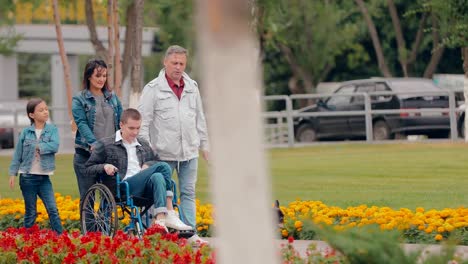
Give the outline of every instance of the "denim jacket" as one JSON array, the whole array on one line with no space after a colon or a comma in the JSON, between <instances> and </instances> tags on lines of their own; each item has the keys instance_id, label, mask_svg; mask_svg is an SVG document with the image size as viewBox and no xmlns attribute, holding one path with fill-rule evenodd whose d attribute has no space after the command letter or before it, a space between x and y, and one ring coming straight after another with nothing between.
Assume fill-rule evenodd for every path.
<instances>
[{"instance_id":1,"label":"denim jacket","mask_svg":"<svg viewBox=\"0 0 468 264\"><path fill-rule=\"evenodd\" d=\"M72 113L78 129L75 138L75 146L89 150L89 148L97 143L94 133L94 128L96 108L96 102L92 93L87 88L74 96L72 100ZM119 124L122 111L122 106L120 101L116 95L107 89L103 89L103 93L107 103L111 105L114 111L114 117L115 131L119 130Z\"/></svg>"},{"instance_id":2,"label":"denim jacket","mask_svg":"<svg viewBox=\"0 0 468 264\"><path fill-rule=\"evenodd\" d=\"M40 164L43 171L47 172L55 170L55 154L58 150L59 146L59 138L57 126L46 123L38 140L37 138L34 125L24 128L19 137L9 170L9 176L16 176L19 170L29 172L31 168L37 145L39 149L40 159Z\"/></svg>"}]
</instances>

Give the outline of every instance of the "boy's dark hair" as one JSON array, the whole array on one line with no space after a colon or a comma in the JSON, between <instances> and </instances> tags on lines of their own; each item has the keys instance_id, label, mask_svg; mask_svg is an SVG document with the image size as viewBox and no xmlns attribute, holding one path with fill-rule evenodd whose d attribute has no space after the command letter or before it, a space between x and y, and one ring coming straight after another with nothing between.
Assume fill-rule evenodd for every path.
<instances>
[{"instance_id":1,"label":"boy's dark hair","mask_svg":"<svg viewBox=\"0 0 468 264\"><path fill-rule=\"evenodd\" d=\"M33 98L29 100L26 106L27 115L30 120L32 126L33 123L34 125L34 119L29 116L29 114L34 113L36 106L43 102L44 102L44 100L40 98Z\"/></svg>"},{"instance_id":2,"label":"boy's dark hair","mask_svg":"<svg viewBox=\"0 0 468 264\"><path fill-rule=\"evenodd\" d=\"M136 109L132 108L128 108L124 110L121 116L121 122L123 123L127 123L128 119L137 120L141 120L142 118L140 112Z\"/></svg>"},{"instance_id":3,"label":"boy's dark hair","mask_svg":"<svg viewBox=\"0 0 468 264\"><path fill-rule=\"evenodd\" d=\"M92 59L90 60L89 60L85 66L85 67L83 75L82 86L83 90L86 90L90 88L90 83L89 79L92 75L93 74L95 69L99 69L100 68L108 70L107 69L107 65L103 60L97 59ZM104 83L103 89L108 89L108 83L106 79L105 85Z\"/></svg>"}]
</instances>

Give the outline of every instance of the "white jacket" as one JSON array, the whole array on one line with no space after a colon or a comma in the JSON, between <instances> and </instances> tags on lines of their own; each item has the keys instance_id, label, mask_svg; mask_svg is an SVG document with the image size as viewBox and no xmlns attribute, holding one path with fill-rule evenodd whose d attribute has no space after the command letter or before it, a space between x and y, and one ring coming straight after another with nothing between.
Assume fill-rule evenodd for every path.
<instances>
[{"instance_id":1,"label":"white jacket","mask_svg":"<svg viewBox=\"0 0 468 264\"><path fill-rule=\"evenodd\" d=\"M206 122L201 99L197 83L193 80L185 73L183 75L185 86L180 99L174 94L165 77L165 70L163 69L156 78L145 85L140 98L138 109L142 115L142 123L140 131L140 136L149 141L161 159L171 161L185 161L198 157L199 153L199 149L208 150L208 136Z\"/></svg>"}]
</instances>

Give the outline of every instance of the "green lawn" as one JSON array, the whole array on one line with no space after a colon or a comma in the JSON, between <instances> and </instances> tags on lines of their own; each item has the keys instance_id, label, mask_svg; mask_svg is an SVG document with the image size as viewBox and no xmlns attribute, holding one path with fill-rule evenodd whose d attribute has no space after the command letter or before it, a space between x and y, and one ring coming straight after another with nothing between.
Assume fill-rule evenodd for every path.
<instances>
[{"instance_id":1,"label":"green lawn","mask_svg":"<svg viewBox=\"0 0 468 264\"><path fill-rule=\"evenodd\" d=\"M296 199L309 200L321 200L329 205L346 206L364 204L370 205L389 206L394 208L405 207L412 209L419 206L440 209L446 207L468 206L468 145L461 143L403 143L401 144L327 144L304 148L286 149L275 149L268 151L273 187L273 199L279 199L283 205ZM72 166L72 155L58 155L57 159L58 167L53 177L54 191L78 197L78 192ZM201 160L197 190L197 196L203 202L210 202L206 164ZM5 177L0 189L0 197L21 197L20 188L10 191ZM6 177L10 158L6 157L0 157L0 174Z\"/></svg>"}]
</instances>

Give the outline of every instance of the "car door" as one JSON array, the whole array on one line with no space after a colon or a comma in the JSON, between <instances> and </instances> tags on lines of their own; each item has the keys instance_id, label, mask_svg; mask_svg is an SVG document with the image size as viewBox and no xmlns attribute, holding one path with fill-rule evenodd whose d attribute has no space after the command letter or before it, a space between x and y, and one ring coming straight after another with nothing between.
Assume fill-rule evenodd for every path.
<instances>
[{"instance_id":1,"label":"car door","mask_svg":"<svg viewBox=\"0 0 468 264\"><path fill-rule=\"evenodd\" d=\"M324 116L319 118L319 133L330 136L346 136L349 131L347 116ZM331 112L342 111L348 111L351 99L351 96L331 96L325 103L323 107L323 111ZM341 94L352 94L356 86L352 85L348 85L338 89L334 94L338 95Z\"/></svg>"},{"instance_id":2,"label":"car door","mask_svg":"<svg viewBox=\"0 0 468 264\"><path fill-rule=\"evenodd\" d=\"M359 115L348 116L348 121L351 133L356 136L366 135L365 124L365 117L364 113ZM365 98L361 95L352 96L349 108L350 111L361 111L365 110ZM370 93L375 92L376 87L374 83L364 83L356 86L355 93Z\"/></svg>"}]
</instances>

